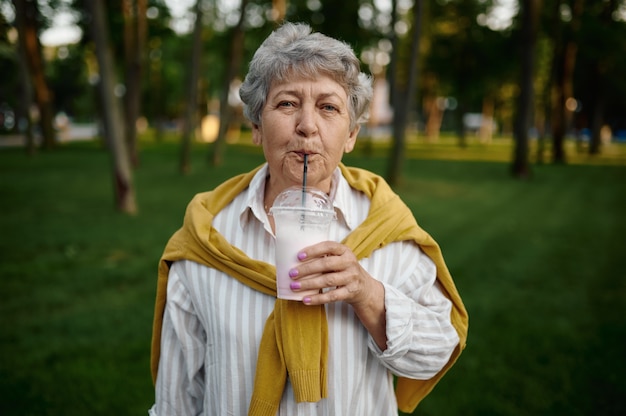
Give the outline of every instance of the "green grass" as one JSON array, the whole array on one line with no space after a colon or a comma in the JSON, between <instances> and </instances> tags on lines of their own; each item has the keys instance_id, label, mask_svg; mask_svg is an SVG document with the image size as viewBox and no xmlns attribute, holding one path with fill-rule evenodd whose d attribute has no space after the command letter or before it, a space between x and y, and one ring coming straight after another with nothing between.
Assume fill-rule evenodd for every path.
<instances>
[{"instance_id":1,"label":"green grass","mask_svg":"<svg viewBox=\"0 0 626 416\"><path fill-rule=\"evenodd\" d=\"M626 160L624 147L611 147L609 155L589 161L577 155L569 166L535 165L531 181L515 181L508 176L510 145L503 141L490 146L474 145L463 151L444 141L437 144L410 144L403 183L396 189L413 209L420 224L439 241L470 315L469 345L457 363L414 414L419 415L613 415L626 414L625 350L626 342L626 243ZM1 415L144 415L154 399L148 364L157 260L169 235L180 225L186 204L194 193L210 189L225 178L263 162L258 149L243 145L229 146L224 167L212 168L205 163L207 152L201 145L195 148L192 173L186 177L177 174L177 145L144 143L140 166L135 175L140 213L133 218L116 213L113 207L109 157L99 146L90 143L66 145L54 152L28 157L19 149L0 149L1 234L0 243L0 409ZM377 144L371 157L360 147L344 161L385 174L387 147Z\"/></svg>"}]
</instances>

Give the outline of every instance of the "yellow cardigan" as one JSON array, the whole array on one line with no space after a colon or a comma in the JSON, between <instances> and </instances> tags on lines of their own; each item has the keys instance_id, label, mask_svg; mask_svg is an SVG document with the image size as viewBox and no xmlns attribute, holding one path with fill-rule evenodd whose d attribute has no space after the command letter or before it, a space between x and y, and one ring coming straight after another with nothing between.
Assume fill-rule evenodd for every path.
<instances>
[{"instance_id":1,"label":"yellow cardigan","mask_svg":"<svg viewBox=\"0 0 626 416\"><path fill-rule=\"evenodd\" d=\"M306 306L301 303L277 299L274 310L266 322L260 346L253 394L248 415L276 415L288 373L293 386L296 401L317 401L326 396L326 364L328 349L327 323L324 306ZM343 243L350 247L359 259L368 257L373 251L395 241L414 240L437 266L437 276L445 294L452 301L451 320L460 340L449 361L440 372L428 380L418 380L399 377L396 386L396 396L399 409L410 414L431 390L457 359L466 344L468 325L468 315L444 261L439 245L418 225L409 209L381 177L361 169L340 165L341 172L352 188L365 193L372 201L367 219L345 238ZM187 208L183 225L169 240L159 264L152 342L151 371L155 382L159 364L161 329L166 300L167 279L170 265L177 260L187 259L218 269L256 290L276 297L275 266L251 259L239 249L231 245L211 226L213 217L247 187L260 166L252 171L232 178L211 191L196 195Z\"/></svg>"}]
</instances>

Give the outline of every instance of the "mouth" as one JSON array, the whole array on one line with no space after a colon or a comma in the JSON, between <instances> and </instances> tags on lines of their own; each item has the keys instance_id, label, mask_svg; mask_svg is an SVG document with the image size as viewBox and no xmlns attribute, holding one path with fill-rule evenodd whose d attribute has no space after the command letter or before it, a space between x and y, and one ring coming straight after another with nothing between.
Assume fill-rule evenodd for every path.
<instances>
[{"instance_id":1,"label":"mouth","mask_svg":"<svg viewBox=\"0 0 626 416\"><path fill-rule=\"evenodd\" d=\"M306 154L309 159L313 154L313 153L305 151L300 150L292 152L296 155L297 155L298 159L304 161L304 158Z\"/></svg>"}]
</instances>

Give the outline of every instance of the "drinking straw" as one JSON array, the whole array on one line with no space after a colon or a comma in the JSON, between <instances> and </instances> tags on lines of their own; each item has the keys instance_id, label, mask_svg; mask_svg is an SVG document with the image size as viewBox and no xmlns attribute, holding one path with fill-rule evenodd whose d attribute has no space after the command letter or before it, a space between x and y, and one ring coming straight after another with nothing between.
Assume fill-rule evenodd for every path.
<instances>
[{"instance_id":1,"label":"drinking straw","mask_svg":"<svg viewBox=\"0 0 626 416\"><path fill-rule=\"evenodd\" d=\"M305 204L305 199L306 195L305 190L307 183L308 158L308 154L304 154L303 174L302 189L302 205L304 208Z\"/></svg>"},{"instance_id":2,"label":"drinking straw","mask_svg":"<svg viewBox=\"0 0 626 416\"><path fill-rule=\"evenodd\" d=\"M302 208L306 208L306 189L307 181L308 159L308 154L305 153L304 155L303 172L302 189L301 204ZM304 211L301 217L301 229L304 229L304 222L305 216Z\"/></svg>"}]
</instances>

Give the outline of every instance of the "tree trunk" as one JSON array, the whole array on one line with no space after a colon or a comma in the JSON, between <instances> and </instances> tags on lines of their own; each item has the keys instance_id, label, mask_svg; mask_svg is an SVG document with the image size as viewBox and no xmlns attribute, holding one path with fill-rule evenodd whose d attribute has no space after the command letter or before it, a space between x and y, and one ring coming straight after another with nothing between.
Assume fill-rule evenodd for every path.
<instances>
[{"instance_id":1,"label":"tree trunk","mask_svg":"<svg viewBox=\"0 0 626 416\"><path fill-rule=\"evenodd\" d=\"M493 132L494 108L494 103L493 98L489 96L485 96L483 99L483 104L481 122L479 133L480 142L486 144L492 142Z\"/></svg>"},{"instance_id":2,"label":"tree trunk","mask_svg":"<svg viewBox=\"0 0 626 416\"><path fill-rule=\"evenodd\" d=\"M53 149L56 143L56 134L54 130L53 122L54 116L52 91L49 88L44 72L44 64L41 52L41 46L38 35L38 18L39 12L37 6L37 2L33 1L13 0L16 13L16 21L20 22L18 25L18 34L21 39L20 45L24 45L27 62L31 79L31 84L34 88L35 98L39 112L38 116L43 142L43 147L48 150Z\"/></svg>"},{"instance_id":3,"label":"tree trunk","mask_svg":"<svg viewBox=\"0 0 626 416\"><path fill-rule=\"evenodd\" d=\"M603 82L600 77L597 85L597 89L594 93L593 102L593 107L591 111L591 119L590 128L591 134L589 146L589 155L595 155L600 154L601 144L601 132L604 121L605 98Z\"/></svg>"},{"instance_id":4,"label":"tree trunk","mask_svg":"<svg viewBox=\"0 0 626 416\"><path fill-rule=\"evenodd\" d=\"M425 135L428 142L435 143L439 138L445 109L441 109L437 97L433 94L424 100L424 104L423 106L427 113L425 128Z\"/></svg>"},{"instance_id":5,"label":"tree trunk","mask_svg":"<svg viewBox=\"0 0 626 416\"><path fill-rule=\"evenodd\" d=\"M549 115L550 106L549 105L549 82L544 85L544 89L540 92L542 105L538 110L535 116L535 125L537 132L537 144L535 156L536 163L540 165L544 164L544 159L546 139L546 129L550 122ZM546 95L546 90L548 90L548 95Z\"/></svg>"},{"instance_id":6,"label":"tree trunk","mask_svg":"<svg viewBox=\"0 0 626 416\"><path fill-rule=\"evenodd\" d=\"M575 35L578 31L580 26L580 22L583 6L583 0L575 0L572 9L572 17L569 29L562 38L563 46L556 48L560 52L555 53L555 59L558 59L553 97L552 127L553 145L553 163L560 164L566 163L566 156L564 146L566 134L571 118L566 106L567 99L573 97L573 78L574 74L577 50L577 44L575 40ZM555 13L561 13L558 9Z\"/></svg>"},{"instance_id":7,"label":"tree trunk","mask_svg":"<svg viewBox=\"0 0 626 416\"><path fill-rule=\"evenodd\" d=\"M553 123L553 97L552 95L555 83L556 82L558 46L560 42L560 18L559 14L560 6L560 1L555 2L556 8L550 13L549 26L551 30L550 34L552 43L552 59L550 65L549 77L541 93L543 105L542 112L543 112L542 123L539 127L538 132L538 138L536 158L537 164L544 164L547 137L547 133Z\"/></svg>"},{"instance_id":8,"label":"tree trunk","mask_svg":"<svg viewBox=\"0 0 626 416\"><path fill-rule=\"evenodd\" d=\"M237 75L243 56L244 38L243 25L245 17L245 9L249 0L242 0L240 8L240 17L237 25L233 30L230 53L230 57L221 91L220 104L220 117L218 135L214 144L211 162L214 166L220 166L223 162L223 157L227 133L232 117L228 99L232 82Z\"/></svg>"},{"instance_id":9,"label":"tree trunk","mask_svg":"<svg viewBox=\"0 0 626 416\"><path fill-rule=\"evenodd\" d=\"M467 148L467 131L464 120L464 117L468 110L466 103L467 102L466 95L466 90L464 78L462 78L459 83L458 96L458 109L456 112L456 118L458 145L461 148Z\"/></svg>"},{"instance_id":10,"label":"tree trunk","mask_svg":"<svg viewBox=\"0 0 626 416\"><path fill-rule=\"evenodd\" d=\"M399 185L401 179L401 174L403 166L406 137L406 132L410 109L412 108L413 98L418 77L418 60L423 0L416 0L413 10L413 34L411 42L411 50L406 89L401 93L398 88L394 93L393 139L392 150L387 176L387 180L391 186Z\"/></svg>"},{"instance_id":11,"label":"tree trunk","mask_svg":"<svg viewBox=\"0 0 626 416\"><path fill-rule=\"evenodd\" d=\"M604 122L604 112L606 104L606 86L605 77L606 59L601 59L594 62L591 71L595 78L592 101L593 107L591 117L591 136L589 150L590 155L600 154L601 148L601 132ZM600 16L600 20L604 26L609 26L612 24L612 16L617 7L617 2L613 0L604 3Z\"/></svg>"},{"instance_id":12,"label":"tree trunk","mask_svg":"<svg viewBox=\"0 0 626 416\"><path fill-rule=\"evenodd\" d=\"M124 97L125 113L124 121L127 147L132 166L137 167L139 163L137 144L137 120L140 114L141 102L141 80L146 32L146 0L123 0L125 68L125 81L126 91Z\"/></svg>"},{"instance_id":13,"label":"tree trunk","mask_svg":"<svg viewBox=\"0 0 626 416\"><path fill-rule=\"evenodd\" d=\"M160 57L151 60L148 70L150 88L147 93L149 97L148 104L146 109L150 114L148 118L153 123L155 130L155 141L159 143L163 142L165 119L163 85L163 63ZM159 39L157 48L161 49L161 43Z\"/></svg>"},{"instance_id":14,"label":"tree trunk","mask_svg":"<svg viewBox=\"0 0 626 416\"><path fill-rule=\"evenodd\" d=\"M534 97L533 86L538 17L541 6L541 0L521 0L522 24L521 88L518 100L518 107L514 130L514 137L515 141L514 152L512 167L512 175L518 178L526 178L530 177L531 173L529 162L529 146L528 131L532 121Z\"/></svg>"},{"instance_id":15,"label":"tree trunk","mask_svg":"<svg viewBox=\"0 0 626 416\"><path fill-rule=\"evenodd\" d=\"M203 13L200 4L202 0L197 0L195 7L196 20L194 27L192 48L191 61L188 76L187 104L181 141L181 146L179 162L179 171L183 174L188 174L191 170L191 164L190 160L191 152L191 145L196 125L197 113L198 91L198 83L200 67L200 58L202 47Z\"/></svg>"},{"instance_id":16,"label":"tree trunk","mask_svg":"<svg viewBox=\"0 0 626 416\"><path fill-rule=\"evenodd\" d=\"M25 140L25 146L27 154L32 155L36 153L36 145L34 139L32 124L31 107L33 104L33 90L28 62L26 40L24 36L20 35L18 40L19 42L19 55L18 55L20 71L20 81L21 85L20 90L21 95L20 106L20 111L23 115L26 121L25 128L23 132ZM22 11L16 14L16 24L18 33L25 33L24 27L25 23L24 14ZM22 2L17 3L21 3L20 7L24 6Z\"/></svg>"},{"instance_id":17,"label":"tree trunk","mask_svg":"<svg viewBox=\"0 0 626 416\"><path fill-rule=\"evenodd\" d=\"M275 22L279 23L283 21L285 17L286 13L287 5L287 0L273 0L272 3L272 11L273 15L272 17Z\"/></svg>"},{"instance_id":18,"label":"tree trunk","mask_svg":"<svg viewBox=\"0 0 626 416\"><path fill-rule=\"evenodd\" d=\"M391 56L387 74L389 86L389 104L395 112L394 105L398 103L396 102L397 84L397 64L399 54L398 49L399 40L395 29L397 21L397 0L391 0L391 29L389 37L389 40L391 44Z\"/></svg>"},{"instance_id":19,"label":"tree trunk","mask_svg":"<svg viewBox=\"0 0 626 416\"><path fill-rule=\"evenodd\" d=\"M116 83L113 58L109 40L108 26L106 20L106 11L103 0L92 0L87 2L91 16L91 23L92 35L95 45L100 77L98 86L100 94L103 121L106 140L111 152L112 158L115 198L117 208L124 213L135 214L137 210L132 174L125 137L125 133L120 102L114 94L114 88Z\"/></svg>"}]
</instances>

